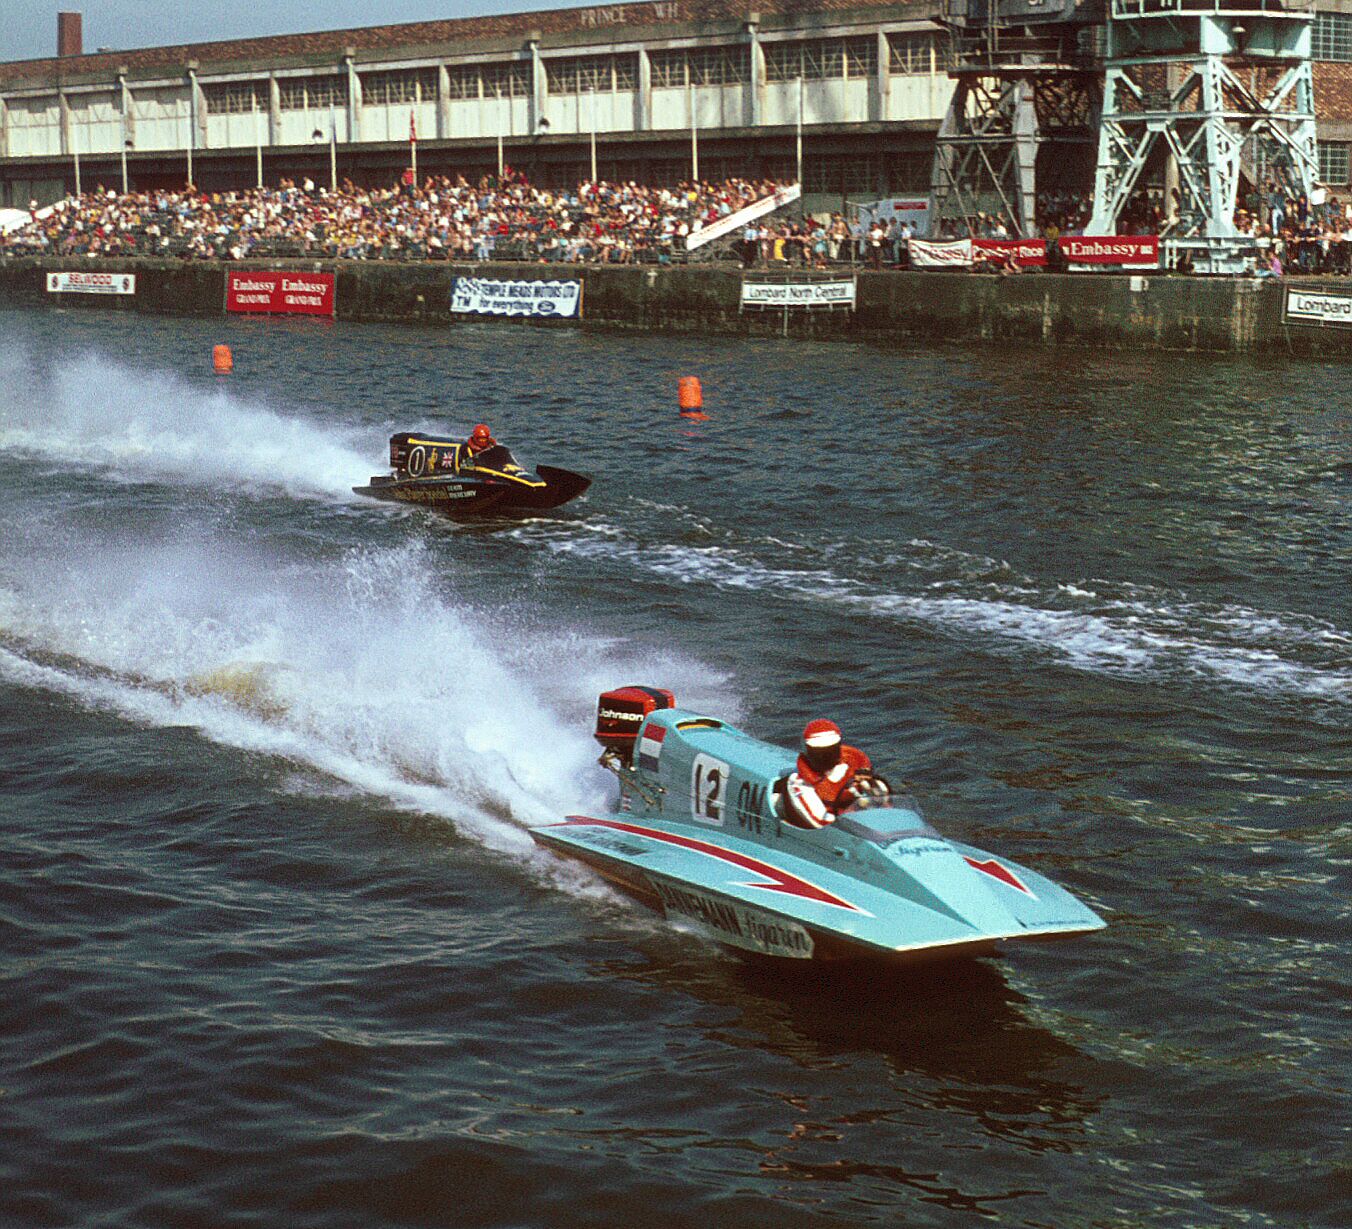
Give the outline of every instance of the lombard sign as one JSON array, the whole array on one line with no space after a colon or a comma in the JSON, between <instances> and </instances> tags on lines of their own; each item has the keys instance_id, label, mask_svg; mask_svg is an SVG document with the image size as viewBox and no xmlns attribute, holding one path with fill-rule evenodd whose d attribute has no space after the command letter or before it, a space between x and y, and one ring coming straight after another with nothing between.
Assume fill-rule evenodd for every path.
<instances>
[{"instance_id":1,"label":"lombard sign","mask_svg":"<svg viewBox=\"0 0 1352 1229\"><path fill-rule=\"evenodd\" d=\"M1352 292L1315 290L1288 285L1285 290L1282 322L1327 327L1352 328Z\"/></svg>"},{"instance_id":2,"label":"lombard sign","mask_svg":"<svg viewBox=\"0 0 1352 1229\"><path fill-rule=\"evenodd\" d=\"M239 271L232 270L227 273L226 308L229 313L312 314L333 317L335 308L335 276L330 273L307 273Z\"/></svg>"},{"instance_id":3,"label":"lombard sign","mask_svg":"<svg viewBox=\"0 0 1352 1229\"><path fill-rule=\"evenodd\" d=\"M136 275L121 273L75 272L49 272L46 278L46 288L49 293L66 293L134 295L136 287Z\"/></svg>"},{"instance_id":4,"label":"lombard sign","mask_svg":"<svg viewBox=\"0 0 1352 1229\"><path fill-rule=\"evenodd\" d=\"M583 282L576 280L530 280L512 281L458 276L454 282L451 301L452 313L485 314L550 318L575 317L581 314Z\"/></svg>"},{"instance_id":5,"label":"lombard sign","mask_svg":"<svg viewBox=\"0 0 1352 1229\"><path fill-rule=\"evenodd\" d=\"M854 311L856 303L856 284L854 279L814 282L760 282L743 280L741 288L741 305L743 309L845 307Z\"/></svg>"}]
</instances>

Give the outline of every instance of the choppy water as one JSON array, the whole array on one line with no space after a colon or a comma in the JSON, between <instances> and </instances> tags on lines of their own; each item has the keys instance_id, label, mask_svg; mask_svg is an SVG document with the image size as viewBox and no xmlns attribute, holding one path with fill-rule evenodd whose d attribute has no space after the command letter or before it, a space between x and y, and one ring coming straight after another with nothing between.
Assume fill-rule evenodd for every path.
<instances>
[{"instance_id":1,"label":"choppy water","mask_svg":"<svg viewBox=\"0 0 1352 1229\"><path fill-rule=\"evenodd\" d=\"M487 325L434 331L0 312L0 1177L0 1224L20 1226L1058 1226L1345 1225L1352 1221L1349 1062L1352 851L1352 422L1345 365L620 338ZM530 844L524 827L607 796L588 733L596 692L633 681L672 687L681 699L787 743L810 715L834 715L893 777L909 779L938 828L1048 872L1106 915L1103 935L934 973L838 977L767 973L671 930ZM525 456L598 474L588 498L553 519L483 530L361 500L348 489L380 469L392 429L464 427L482 418ZM696 427L674 415L676 376L701 375L712 420ZM208 374L215 341L235 347L235 375Z\"/></svg>"}]
</instances>

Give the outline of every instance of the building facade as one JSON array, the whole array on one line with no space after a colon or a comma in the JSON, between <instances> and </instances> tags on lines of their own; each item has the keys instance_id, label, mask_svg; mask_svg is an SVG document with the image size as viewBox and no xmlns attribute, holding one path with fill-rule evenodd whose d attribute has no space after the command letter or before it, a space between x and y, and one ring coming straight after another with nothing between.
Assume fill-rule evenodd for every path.
<instances>
[{"instance_id":1,"label":"building facade","mask_svg":"<svg viewBox=\"0 0 1352 1229\"><path fill-rule=\"evenodd\" d=\"M63 28L66 55L0 64L0 206L45 203L79 187L152 188L194 184L211 191L307 175L319 182L389 183L409 163L413 135L420 173L459 172L474 178L506 162L544 183L574 183L596 170L600 178L675 181L693 174L715 180L733 174L802 178L807 195L861 199L928 188L934 136L953 92L941 0L871 4L857 0L654 0L647 2L79 55ZM1347 185L1352 141L1352 0L1316 0L1315 73L1321 171L1329 184Z\"/></svg>"}]
</instances>

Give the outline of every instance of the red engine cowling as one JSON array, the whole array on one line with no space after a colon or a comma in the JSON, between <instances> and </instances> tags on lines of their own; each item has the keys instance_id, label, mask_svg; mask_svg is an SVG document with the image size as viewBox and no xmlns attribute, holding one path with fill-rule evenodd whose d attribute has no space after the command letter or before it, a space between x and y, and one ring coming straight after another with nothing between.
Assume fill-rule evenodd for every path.
<instances>
[{"instance_id":1,"label":"red engine cowling","mask_svg":"<svg viewBox=\"0 0 1352 1229\"><path fill-rule=\"evenodd\" d=\"M675 695L668 690L638 686L629 686L602 693L598 702L595 738L604 748L617 752L627 764L631 759L639 728L650 712L675 707Z\"/></svg>"}]
</instances>

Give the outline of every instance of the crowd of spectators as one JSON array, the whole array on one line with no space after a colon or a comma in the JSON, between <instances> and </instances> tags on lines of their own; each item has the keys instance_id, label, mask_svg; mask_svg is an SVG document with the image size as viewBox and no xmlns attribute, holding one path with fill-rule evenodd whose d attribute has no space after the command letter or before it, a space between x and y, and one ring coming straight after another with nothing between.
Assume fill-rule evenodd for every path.
<instances>
[{"instance_id":1,"label":"crowd of spectators","mask_svg":"<svg viewBox=\"0 0 1352 1229\"><path fill-rule=\"evenodd\" d=\"M558 260L614 263L663 262L684 256L686 236L774 192L780 185L772 181L732 179L719 183L683 183L670 188L627 183L586 182L567 190L542 189L511 171L471 184L462 177L430 176L418 187L410 172L391 188L359 188L346 181L339 191L284 179L277 187L212 193L191 189L120 194L105 189L68 199L0 238L0 255L164 256L225 260L300 255L344 259Z\"/></svg>"}]
</instances>

